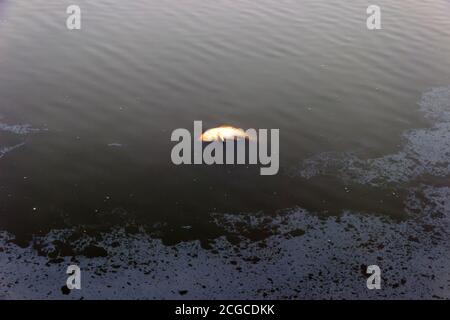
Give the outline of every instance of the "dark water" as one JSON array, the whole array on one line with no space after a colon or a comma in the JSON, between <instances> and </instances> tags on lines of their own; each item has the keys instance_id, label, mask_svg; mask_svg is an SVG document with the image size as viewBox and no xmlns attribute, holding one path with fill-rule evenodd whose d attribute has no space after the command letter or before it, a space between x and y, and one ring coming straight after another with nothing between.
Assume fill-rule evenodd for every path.
<instances>
[{"instance_id":1,"label":"dark water","mask_svg":"<svg viewBox=\"0 0 450 320\"><path fill-rule=\"evenodd\" d=\"M320 214L337 214L346 209L404 217L404 196L401 185L372 186L325 174L310 179L290 174L304 159L323 152L356 152L360 158L378 157L400 149L405 130L430 125L419 111L417 103L422 93L431 87L450 84L450 2L444 0L428 1L380 1L383 30L369 31L366 27L368 1L271 1L199 1L120 1L116 0L78 1L82 11L82 30L67 31L65 9L73 2L64 0L16 1L0 0L0 227L26 238L34 233L78 225L89 225L100 231L114 225L152 226L167 242L200 238L213 238L221 234L221 227L210 223L210 213L239 213L263 211L269 215L280 209L299 206ZM170 162L171 132L179 127L192 130L193 120L202 120L204 128L227 124L244 128L280 128L280 173L273 177L259 176L259 167L201 166L175 166Z\"/></svg>"}]
</instances>

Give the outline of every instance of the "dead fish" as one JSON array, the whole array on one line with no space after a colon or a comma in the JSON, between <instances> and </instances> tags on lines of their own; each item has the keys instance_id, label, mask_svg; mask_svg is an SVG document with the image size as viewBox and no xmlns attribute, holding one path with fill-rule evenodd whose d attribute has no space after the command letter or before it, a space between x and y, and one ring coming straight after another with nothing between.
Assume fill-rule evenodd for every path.
<instances>
[{"instance_id":1,"label":"dead fish","mask_svg":"<svg viewBox=\"0 0 450 320\"><path fill-rule=\"evenodd\" d=\"M222 126L210 129L209 129L199 136L199 140L206 142L219 141L231 140L246 139L251 139L252 137L247 134L244 130L230 126Z\"/></svg>"}]
</instances>

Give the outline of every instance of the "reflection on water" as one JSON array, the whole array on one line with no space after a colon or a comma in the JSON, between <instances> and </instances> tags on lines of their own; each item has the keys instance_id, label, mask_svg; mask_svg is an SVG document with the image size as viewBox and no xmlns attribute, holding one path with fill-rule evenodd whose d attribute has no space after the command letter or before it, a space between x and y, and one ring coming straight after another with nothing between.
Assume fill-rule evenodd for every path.
<instances>
[{"instance_id":1,"label":"reflection on water","mask_svg":"<svg viewBox=\"0 0 450 320\"><path fill-rule=\"evenodd\" d=\"M393 184L385 180L415 170L426 162L429 145L442 146L440 155L446 155L447 125L438 119L427 120L417 104L422 94L432 87L443 87L439 99L447 102L446 87L450 82L450 4L446 1L396 3L381 0L383 30L367 31L365 21L368 2L263 0L222 1L119 1L115 0L79 1L82 12L82 31L68 31L65 26L65 10L70 1L0 1L0 227L24 236L54 228L83 224L100 229L117 224L158 225L159 234L167 241L217 237L225 231L212 222L211 213L241 213L262 211L270 216L280 209L298 206L323 215L337 214L346 209L400 218L405 216L405 200L409 179ZM226 123L241 128L280 128L280 174L272 177L259 175L259 168L248 166L174 166L170 160L170 133L177 128L190 128L194 120L202 120L206 129ZM436 166L414 176L448 174ZM426 130L441 123L441 135ZM381 183L368 183L375 171ZM415 128L425 128L406 135L406 142L403 133ZM403 148L422 146L421 152ZM356 172L359 179L345 179Z\"/></svg>"}]
</instances>

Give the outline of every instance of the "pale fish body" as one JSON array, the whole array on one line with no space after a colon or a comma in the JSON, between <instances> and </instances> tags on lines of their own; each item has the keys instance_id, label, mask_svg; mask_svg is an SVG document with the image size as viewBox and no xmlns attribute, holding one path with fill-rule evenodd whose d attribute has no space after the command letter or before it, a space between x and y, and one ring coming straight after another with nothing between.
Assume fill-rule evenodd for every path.
<instances>
[{"instance_id":1,"label":"pale fish body","mask_svg":"<svg viewBox=\"0 0 450 320\"><path fill-rule=\"evenodd\" d=\"M209 129L202 134L199 139L206 142L217 141L221 141L230 140L247 139L251 138L249 137L244 130L230 126L223 126Z\"/></svg>"}]
</instances>

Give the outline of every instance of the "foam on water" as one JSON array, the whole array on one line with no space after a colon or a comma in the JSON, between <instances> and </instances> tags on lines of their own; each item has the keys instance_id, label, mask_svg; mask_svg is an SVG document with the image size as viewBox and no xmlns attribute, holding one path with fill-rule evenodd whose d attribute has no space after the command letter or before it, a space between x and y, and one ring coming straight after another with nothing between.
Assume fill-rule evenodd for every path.
<instances>
[{"instance_id":1,"label":"foam on water","mask_svg":"<svg viewBox=\"0 0 450 320\"><path fill-rule=\"evenodd\" d=\"M0 158L4 157L3 156L9 152L13 151L13 150L18 148L26 144L23 142L16 145L7 147L0 147Z\"/></svg>"},{"instance_id":2,"label":"foam on water","mask_svg":"<svg viewBox=\"0 0 450 320\"><path fill-rule=\"evenodd\" d=\"M32 127L30 124L14 124L12 125L1 122L0 123L0 131L1 131L9 133L20 136L24 136L30 134L36 133L47 129L40 129ZM25 145L25 141L11 146L0 146L0 158L1 158L8 153L16 149ZM0 120L4 117L0 115Z\"/></svg>"},{"instance_id":3,"label":"foam on water","mask_svg":"<svg viewBox=\"0 0 450 320\"><path fill-rule=\"evenodd\" d=\"M432 89L424 94L419 103L420 109L427 118L431 119L434 123L431 128L418 129L410 130L404 134L405 143L400 151L377 158L367 159L361 159L353 152L341 153L327 152L316 155L303 161L299 168L293 169L293 175L309 179L317 175L330 174L336 174L342 178L355 182L373 185L382 185L388 183L396 183L409 182L422 175L428 174L435 176L444 177L450 174L450 87L441 87Z\"/></svg>"},{"instance_id":4,"label":"foam on water","mask_svg":"<svg viewBox=\"0 0 450 320\"><path fill-rule=\"evenodd\" d=\"M12 125L0 122L0 131L10 132L11 133L19 135L26 135L32 133L38 132L42 129L33 128L30 124L16 124Z\"/></svg>"},{"instance_id":5,"label":"foam on water","mask_svg":"<svg viewBox=\"0 0 450 320\"><path fill-rule=\"evenodd\" d=\"M216 239L209 250L202 249L198 241L183 242L173 246L166 246L146 233L127 234L120 228L108 233L93 247L91 238L85 235L72 243L74 250L79 246L82 253L72 258L70 253L60 253L58 258L50 259L44 255L39 256L33 248L18 248L8 242L9 236L4 233L0 235L0 280L5 285L0 288L0 297L5 299L40 298L87 299L98 298L195 299L199 298L234 299L350 298L369 299L392 298L450 298L450 245L448 241L450 218L450 187L434 188L424 187L426 196L419 198L411 193L411 206L421 209L421 215L414 219L395 224L378 216L370 216L347 212L342 217L323 220L302 209L288 210L271 218L260 214L242 215L215 215L216 221L230 232L229 236ZM82 291L75 290L66 295L60 291L66 280L65 268L71 264L78 264L82 271ZM58 242L65 241L72 230L56 230L44 237L35 238L38 250L47 251L52 255ZM378 264L382 271L382 290L367 290L365 268L371 264ZM270 237L263 239L251 239L251 229L266 230ZM92 259L89 252L102 252Z\"/></svg>"}]
</instances>

